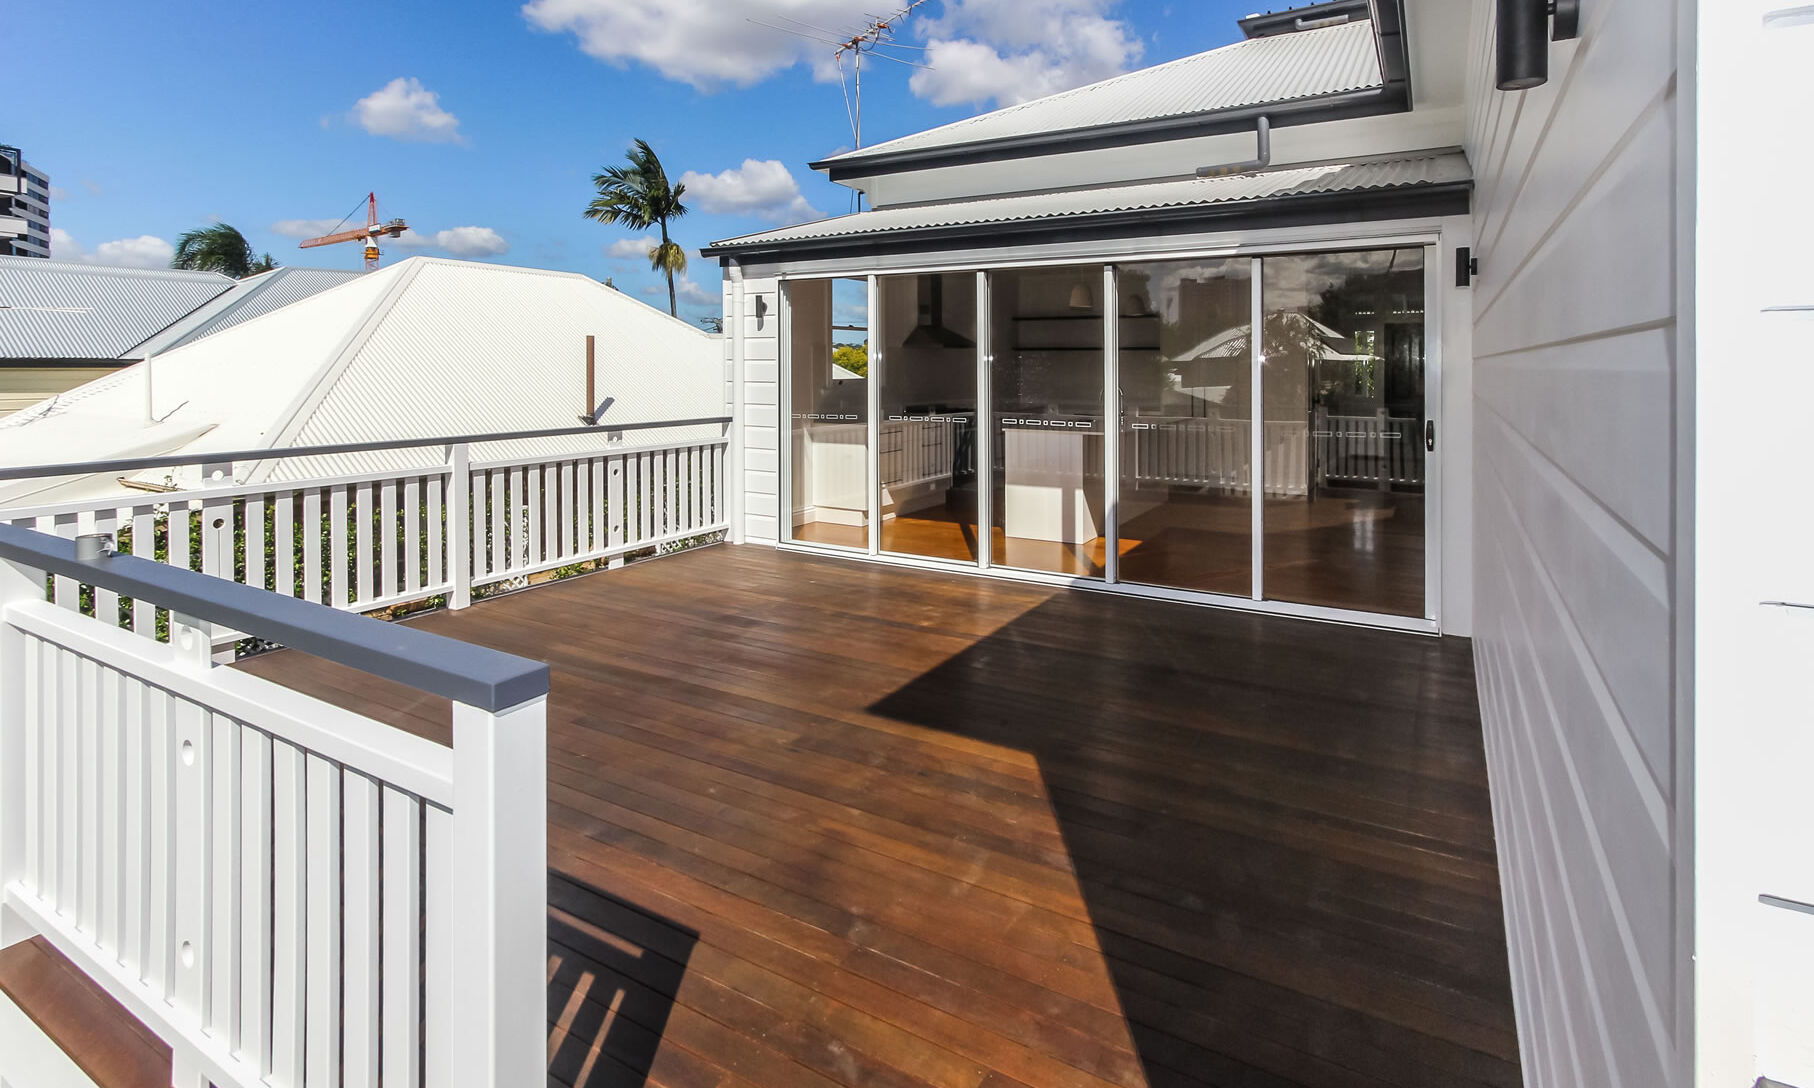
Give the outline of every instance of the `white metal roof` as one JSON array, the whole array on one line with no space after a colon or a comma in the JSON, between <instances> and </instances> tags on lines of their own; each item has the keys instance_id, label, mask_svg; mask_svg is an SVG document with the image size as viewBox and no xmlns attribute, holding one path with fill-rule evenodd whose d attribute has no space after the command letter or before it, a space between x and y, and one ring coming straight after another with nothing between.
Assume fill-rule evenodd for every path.
<instances>
[{"instance_id":1,"label":"white metal roof","mask_svg":"<svg viewBox=\"0 0 1814 1088\"><path fill-rule=\"evenodd\" d=\"M160 269L138 269L80 264L27 257L0 256L0 359L113 359L235 286L235 281L219 273Z\"/></svg>"},{"instance_id":2,"label":"white metal roof","mask_svg":"<svg viewBox=\"0 0 1814 1088\"><path fill-rule=\"evenodd\" d=\"M1372 21L1359 20L1324 28L1252 39L835 156L825 164L854 165L867 157L1116 124L1172 118L1379 88L1384 85Z\"/></svg>"},{"instance_id":3,"label":"white metal roof","mask_svg":"<svg viewBox=\"0 0 1814 1088\"><path fill-rule=\"evenodd\" d=\"M724 415L722 345L702 331L582 275L417 256L157 356L152 366L155 424L147 416L145 363L138 363L0 421L0 465L12 466L181 452L256 449L579 426L584 404L584 337L596 336L597 386L604 425ZM441 452L407 450L235 465L235 479L253 482L424 465ZM597 450L598 437L486 443L472 452L475 460ZM719 437L720 427L677 432L629 432L623 443ZM0 485L0 500L16 506L43 489ZM113 481L87 481L86 494ZM185 484L192 469L169 481ZM141 475L163 483L165 472Z\"/></svg>"},{"instance_id":4,"label":"white metal roof","mask_svg":"<svg viewBox=\"0 0 1814 1088\"><path fill-rule=\"evenodd\" d=\"M879 236L912 231L1250 201L1320 194L1403 188L1466 181L1472 176L1464 153L1440 152L1399 159L1277 168L1257 173L1209 179L1190 178L1078 190L1071 190L878 209L716 242L710 251L760 247L811 240Z\"/></svg>"},{"instance_id":5,"label":"white metal roof","mask_svg":"<svg viewBox=\"0 0 1814 1088\"><path fill-rule=\"evenodd\" d=\"M153 353L167 351L244 322L361 276L361 271L292 267L280 267L271 271L234 282L230 289L123 354L127 358L139 359Z\"/></svg>"}]
</instances>

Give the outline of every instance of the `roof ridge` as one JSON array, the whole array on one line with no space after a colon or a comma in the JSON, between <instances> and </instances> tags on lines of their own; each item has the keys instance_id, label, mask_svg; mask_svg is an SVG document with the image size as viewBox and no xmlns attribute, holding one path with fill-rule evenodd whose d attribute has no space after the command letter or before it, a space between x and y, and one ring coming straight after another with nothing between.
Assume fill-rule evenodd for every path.
<instances>
[{"instance_id":1,"label":"roof ridge","mask_svg":"<svg viewBox=\"0 0 1814 1088\"><path fill-rule=\"evenodd\" d=\"M312 414L323 402L380 323L418 276L424 263L432 258L412 258L398 263L395 281L378 294L358 317L351 329L329 356L327 363L315 377L276 419L269 448L280 448L290 445ZM266 459L250 467L246 479L251 479L271 459Z\"/></svg>"}]
</instances>

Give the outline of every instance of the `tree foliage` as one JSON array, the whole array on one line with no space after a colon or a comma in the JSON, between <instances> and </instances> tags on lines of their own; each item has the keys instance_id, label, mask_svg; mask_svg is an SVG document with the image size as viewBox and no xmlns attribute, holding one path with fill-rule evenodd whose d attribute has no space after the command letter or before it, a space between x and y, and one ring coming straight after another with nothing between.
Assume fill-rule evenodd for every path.
<instances>
[{"instance_id":1,"label":"tree foliage","mask_svg":"<svg viewBox=\"0 0 1814 1088\"><path fill-rule=\"evenodd\" d=\"M277 267L275 261L266 253L262 259L256 257L250 244L237 229L225 222L185 231L178 239L170 264L172 268L218 272L238 279Z\"/></svg>"},{"instance_id":2,"label":"tree foliage","mask_svg":"<svg viewBox=\"0 0 1814 1088\"><path fill-rule=\"evenodd\" d=\"M833 350L833 364L861 377L867 377L868 360L867 343L859 345L847 344L836 345Z\"/></svg>"},{"instance_id":3,"label":"tree foliage","mask_svg":"<svg viewBox=\"0 0 1814 1088\"><path fill-rule=\"evenodd\" d=\"M659 227L661 240L648 251L651 268L666 275L671 315L677 316L676 272L684 273L687 266L686 251L669 237L668 223L686 214L687 209L681 199L685 191L684 184L671 184L661 161L647 141L638 138L627 153L625 163L609 166L592 177L596 194L583 212L584 217L602 223L625 226L638 231Z\"/></svg>"}]
</instances>

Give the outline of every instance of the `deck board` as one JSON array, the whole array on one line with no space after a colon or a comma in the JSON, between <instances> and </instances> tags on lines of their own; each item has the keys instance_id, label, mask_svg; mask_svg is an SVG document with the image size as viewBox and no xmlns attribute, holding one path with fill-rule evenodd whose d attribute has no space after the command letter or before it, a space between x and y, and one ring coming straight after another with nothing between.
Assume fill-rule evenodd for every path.
<instances>
[{"instance_id":1,"label":"deck board","mask_svg":"<svg viewBox=\"0 0 1814 1088\"><path fill-rule=\"evenodd\" d=\"M567 1085L866 1086L1001 1088L1516 1086L1519 1079L1483 754L1467 643L724 545L534 589L413 621L428 630L550 661L550 1083ZM445 703L287 650L241 667L437 740L449 737Z\"/></svg>"}]
</instances>

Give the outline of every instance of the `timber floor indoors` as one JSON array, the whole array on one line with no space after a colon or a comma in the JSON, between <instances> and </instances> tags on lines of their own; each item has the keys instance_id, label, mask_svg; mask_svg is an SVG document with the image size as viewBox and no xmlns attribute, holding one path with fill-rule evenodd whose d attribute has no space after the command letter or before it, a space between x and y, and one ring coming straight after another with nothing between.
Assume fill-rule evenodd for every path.
<instances>
[{"instance_id":1,"label":"timber floor indoors","mask_svg":"<svg viewBox=\"0 0 1814 1088\"><path fill-rule=\"evenodd\" d=\"M1516 1088L1520 1082L1482 748L1469 644L726 544L536 588L414 621L428 630L546 660L554 667L549 716L550 1084L747 1088L1126 1088L1209 1085L1248 1088ZM289 650L243 662L247 670L445 741L446 704Z\"/></svg>"},{"instance_id":2,"label":"timber floor indoors","mask_svg":"<svg viewBox=\"0 0 1814 1088\"><path fill-rule=\"evenodd\" d=\"M1425 615L1425 524L1423 495L1356 490L1323 492L1313 503L1303 497L1268 499L1263 508L1266 598L1378 614L1418 617ZM1123 522L1119 543L1121 581L1248 598L1252 591L1252 509L1248 496L1182 488L1140 492L1139 513ZM883 552L969 564L976 561L979 545L977 524L938 504L885 517L879 546ZM993 565L1096 579L1104 575L1106 539L1067 543L1007 536L998 524L990 532ZM867 550L867 527L813 521L796 527L796 541Z\"/></svg>"}]
</instances>

